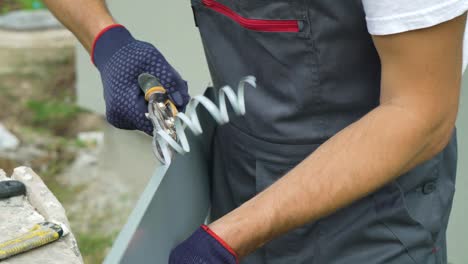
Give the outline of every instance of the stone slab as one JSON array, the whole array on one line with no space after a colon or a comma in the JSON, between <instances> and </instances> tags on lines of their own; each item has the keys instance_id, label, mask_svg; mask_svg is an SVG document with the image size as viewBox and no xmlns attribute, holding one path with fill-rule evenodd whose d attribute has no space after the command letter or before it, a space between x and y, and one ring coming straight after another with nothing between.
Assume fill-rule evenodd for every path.
<instances>
[{"instance_id":1,"label":"stone slab","mask_svg":"<svg viewBox=\"0 0 468 264\"><path fill-rule=\"evenodd\" d=\"M4 171L0 170L0 181L9 180L17 180L21 181L26 185L27 191L27 195L14 197L0 200L0 241L8 240L28 231L33 225L45 221L58 221L64 224L69 228L68 220L65 214L65 211L60 203L45 185L38 175L33 172L30 168L24 167L20 167L15 169L11 178L7 177ZM13 257L3 261L2 264L28 264L32 263L39 264L84 264L73 233L72 235L71 231L69 235L57 241L47 245Z\"/></svg>"}]
</instances>

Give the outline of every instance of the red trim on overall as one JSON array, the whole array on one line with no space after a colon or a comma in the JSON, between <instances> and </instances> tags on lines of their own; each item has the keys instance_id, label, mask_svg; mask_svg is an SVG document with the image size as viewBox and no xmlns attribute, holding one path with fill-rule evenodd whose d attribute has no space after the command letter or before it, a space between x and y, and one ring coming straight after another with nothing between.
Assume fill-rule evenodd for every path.
<instances>
[{"instance_id":1,"label":"red trim on overall","mask_svg":"<svg viewBox=\"0 0 468 264\"><path fill-rule=\"evenodd\" d=\"M275 20L253 19L249 19L241 16L228 7L214 0L202 0L203 4L207 7L230 18L236 22L243 27L252 30L256 31L271 32L299 32L299 24L298 20Z\"/></svg>"},{"instance_id":2,"label":"red trim on overall","mask_svg":"<svg viewBox=\"0 0 468 264\"><path fill-rule=\"evenodd\" d=\"M94 56L94 52L96 44L99 38L105 33L109 30L113 28L120 27L124 27L123 25L119 24L113 24L104 28L98 33L94 39L92 46L91 55L91 59L93 64L95 64Z\"/></svg>"},{"instance_id":3,"label":"red trim on overall","mask_svg":"<svg viewBox=\"0 0 468 264\"><path fill-rule=\"evenodd\" d=\"M238 257L234 250L223 240L216 234L207 226L205 225L200 226L211 236L216 240L227 250L235 257L236 261L237 264L238 262Z\"/></svg>"}]
</instances>

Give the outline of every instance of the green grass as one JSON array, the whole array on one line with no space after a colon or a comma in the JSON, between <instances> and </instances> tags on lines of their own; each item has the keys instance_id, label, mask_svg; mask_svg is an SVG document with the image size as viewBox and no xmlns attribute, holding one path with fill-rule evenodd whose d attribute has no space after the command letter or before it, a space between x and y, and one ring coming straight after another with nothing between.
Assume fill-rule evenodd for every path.
<instances>
[{"instance_id":1,"label":"green grass","mask_svg":"<svg viewBox=\"0 0 468 264\"><path fill-rule=\"evenodd\" d=\"M75 104L70 102L66 102L66 100L61 101L52 99L53 100L27 100L25 108L29 110L30 120L29 125L39 128L47 127L51 131L52 131L57 135L63 135L66 130L76 121L77 116L85 111L83 110Z\"/></svg>"},{"instance_id":2,"label":"green grass","mask_svg":"<svg viewBox=\"0 0 468 264\"><path fill-rule=\"evenodd\" d=\"M37 9L44 8L44 4L39 0L19 0L18 2L20 3L23 9Z\"/></svg>"},{"instance_id":3,"label":"green grass","mask_svg":"<svg viewBox=\"0 0 468 264\"><path fill-rule=\"evenodd\" d=\"M33 112L33 122L38 124L46 122L58 122L71 121L76 115L82 111L79 107L74 104L54 101L43 101L29 100L26 104L28 109Z\"/></svg>"},{"instance_id":4,"label":"green grass","mask_svg":"<svg viewBox=\"0 0 468 264\"><path fill-rule=\"evenodd\" d=\"M45 6L41 0L0 0L0 15L7 13L14 10L31 10L44 8Z\"/></svg>"},{"instance_id":5,"label":"green grass","mask_svg":"<svg viewBox=\"0 0 468 264\"><path fill-rule=\"evenodd\" d=\"M100 263L103 261L106 254L106 249L112 245L113 241L113 237L109 236L104 236L96 234L90 233L82 233L78 234L76 238L85 263Z\"/></svg>"}]
</instances>

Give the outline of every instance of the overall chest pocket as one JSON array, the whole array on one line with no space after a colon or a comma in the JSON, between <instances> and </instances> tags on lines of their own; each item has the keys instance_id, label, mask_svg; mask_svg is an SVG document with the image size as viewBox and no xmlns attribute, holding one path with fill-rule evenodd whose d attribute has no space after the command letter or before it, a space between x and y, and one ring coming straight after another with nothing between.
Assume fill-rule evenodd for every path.
<instances>
[{"instance_id":1,"label":"overall chest pocket","mask_svg":"<svg viewBox=\"0 0 468 264\"><path fill-rule=\"evenodd\" d=\"M201 4L207 8L227 17L238 24L242 27L253 31L266 32L287 32L298 33L304 30L305 26L306 14L298 8L296 8L290 3L279 1L275 2L259 1L234 1L212 0L201 0Z\"/></svg>"},{"instance_id":2,"label":"overall chest pocket","mask_svg":"<svg viewBox=\"0 0 468 264\"><path fill-rule=\"evenodd\" d=\"M238 5L237 8L230 7L221 3L220 1L210 0L202 0L202 4L206 7L216 12L229 18L241 26L247 29L255 31L266 32L299 32L303 27L303 22L298 19L271 19L249 18L250 16L242 15L241 13L254 13L250 15L254 17L255 11L250 10L250 12L245 11L242 7L242 5ZM264 8L269 5L260 6L261 8L256 8L253 10L260 10L263 12L257 12L258 13L263 13L265 12L270 15L274 14L276 12L268 12L268 8ZM240 8L245 12L240 12ZM262 14L257 14L260 16Z\"/></svg>"},{"instance_id":3,"label":"overall chest pocket","mask_svg":"<svg viewBox=\"0 0 468 264\"><path fill-rule=\"evenodd\" d=\"M316 87L318 83L318 56L311 33L311 29L307 6L298 1L258 1L208 0L192 0L195 15L195 19L200 31L213 82L216 87L227 84L234 86L241 77L251 74L257 78L257 87L246 99L246 105L250 109L249 113L253 113L252 120L261 120L267 126L278 123L278 121L293 118L300 114L297 110L298 106L306 103L314 105L309 99L320 94ZM263 104L278 106L266 112ZM307 87L309 95L305 98L303 92ZM253 123L243 127L258 125ZM272 128L268 131L274 131L278 129Z\"/></svg>"}]
</instances>

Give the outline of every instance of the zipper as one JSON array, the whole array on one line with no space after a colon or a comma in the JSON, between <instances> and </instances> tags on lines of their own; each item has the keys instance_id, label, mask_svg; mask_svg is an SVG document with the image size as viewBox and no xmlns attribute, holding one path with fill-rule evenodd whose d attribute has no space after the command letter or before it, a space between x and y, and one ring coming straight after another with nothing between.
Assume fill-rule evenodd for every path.
<instances>
[{"instance_id":1,"label":"zipper","mask_svg":"<svg viewBox=\"0 0 468 264\"><path fill-rule=\"evenodd\" d=\"M251 19L243 17L228 7L214 0L202 0L203 5L215 11L228 17L236 22L244 28L256 31L271 32L299 32L299 20L273 20L255 19Z\"/></svg>"}]
</instances>

